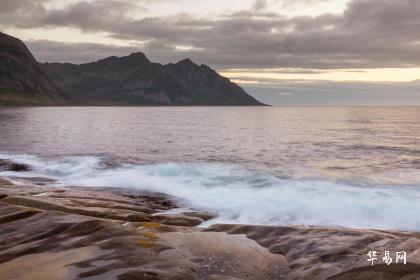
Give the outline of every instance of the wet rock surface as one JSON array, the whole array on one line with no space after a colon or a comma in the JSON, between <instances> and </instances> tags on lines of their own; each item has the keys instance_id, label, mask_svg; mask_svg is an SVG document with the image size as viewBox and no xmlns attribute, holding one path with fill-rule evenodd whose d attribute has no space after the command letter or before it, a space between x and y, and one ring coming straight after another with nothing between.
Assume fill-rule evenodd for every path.
<instances>
[{"instance_id":1,"label":"wet rock surface","mask_svg":"<svg viewBox=\"0 0 420 280\"><path fill-rule=\"evenodd\" d=\"M56 190L45 192L45 187L12 185L5 182L0 182L0 191L4 197L0 204L0 279L37 279L34 275L42 279L194 279L194 263L187 260L172 260L160 256L160 252L171 249L156 237L159 226L144 221L149 221L148 214L138 211L135 205L128 207L131 199L105 192L98 200L89 197L96 192L77 193L87 199L75 198L74 191L70 191L69 197L65 197L63 190ZM112 208L106 208L103 202L108 202Z\"/></svg>"},{"instance_id":2,"label":"wet rock surface","mask_svg":"<svg viewBox=\"0 0 420 280\"><path fill-rule=\"evenodd\" d=\"M402 232L391 232L376 230L364 230L340 228L312 227L276 227L233 225L214 225L208 229L209 231L224 232L231 234L243 234L249 238L254 240L267 249L272 253L285 256L290 269L286 279L338 279L342 280L359 279L420 279L420 233ZM395 252L407 251L407 265L395 263ZM394 261L391 265L385 265L382 259L384 251L390 251ZM371 249L378 252L377 259L373 266L369 263L367 254Z\"/></svg>"},{"instance_id":3,"label":"wet rock surface","mask_svg":"<svg viewBox=\"0 0 420 280\"><path fill-rule=\"evenodd\" d=\"M193 211L179 211L174 199L158 194L139 194L128 190L71 188L57 188L40 185L14 185L0 178L0 279L158 279L328 279L337 280L360 279L420 279L420 233L309 227L277 227L226 225L215 225L206 229L199 229L194 226L214 217L212 213ZM375 250L379 253L386 251L407 251L407 265L396 264L386 265L379 258L373 267L367 261L368 250Z\"/></svg>"},{"instance_id":4,"label":"wet rock surface","mask_svg":"<svg viewBox=\"0 0 420 280\"><path fill-rule=\"evenodd\" d=\"M27 165L18 163L14 163L9 161L0 159L0 171L12 171L17 172L30 171L30 167Z\"/></svg>"}]
</instances>

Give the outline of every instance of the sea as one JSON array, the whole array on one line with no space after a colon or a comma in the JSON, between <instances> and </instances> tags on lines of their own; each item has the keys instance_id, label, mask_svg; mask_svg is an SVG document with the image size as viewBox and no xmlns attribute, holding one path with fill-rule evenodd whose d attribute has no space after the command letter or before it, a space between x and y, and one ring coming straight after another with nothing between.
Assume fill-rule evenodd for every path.
<instances>
[{"instance_id":1,"label":"sea","mask_svg":"<svg viewBox=\"0 0 420 280\"><path fill-rule=\"evenodd\" d=\"M20 184L41 177L53 187L87 187L121 188L144 192L158 192L173 197L183 208L210 211L218 214L217 218L200 225L204 227L217 223L228 223L285 226L325 226L420 231L420 107L16 107L0 108L0 159L28 164L32 171L22 172L1 171L0 175Z\"/></svg>"}]
</instances>

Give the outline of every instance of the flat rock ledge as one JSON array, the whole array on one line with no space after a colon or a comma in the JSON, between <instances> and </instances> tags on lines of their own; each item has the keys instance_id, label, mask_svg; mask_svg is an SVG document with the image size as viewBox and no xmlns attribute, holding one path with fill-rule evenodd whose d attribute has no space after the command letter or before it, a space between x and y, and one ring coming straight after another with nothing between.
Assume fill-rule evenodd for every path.
<instances>
[{"instance_id":1,"label":"flat rock ledge","mask_svg":"<svg viewBox=\"0 0 420 280\"><path fill-rule=\"evenodd\" d=\"M0 178L0 279L46 280L65 279L208 279L212 280L257 279L327 279L336 280L359 279L420 279L420 233L312 227L274 227L234 225L215 225L205 229L194 227L214 217L212 213L196 211L183 212L173 211L177 206L174 199L160 194L141 194L130 191L98 188L56 188L39 185L16 185ZM379 259L372 267L367 261L367 252L374 249L377 253L407 251L407 265L397 264L393 263L388 266Z\"/></svg>"}]
</instances>

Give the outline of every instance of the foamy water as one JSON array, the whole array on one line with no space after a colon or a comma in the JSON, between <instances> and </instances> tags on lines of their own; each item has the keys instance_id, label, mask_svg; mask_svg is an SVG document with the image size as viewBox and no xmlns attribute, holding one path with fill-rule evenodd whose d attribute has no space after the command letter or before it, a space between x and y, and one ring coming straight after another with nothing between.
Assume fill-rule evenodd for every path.
<instances>
[{"instance_id":1,"label":"foamy water","mask_svg":"<svg viewBox=\"0 0 420 280\"><path fill-rule=\"evenodd\" d=\"M420 221L418 217L420 210L420 188L414 185L354 184L322 179L284 179L263 171L249 170L237 164L198 163L122 164L117 167L110 167L106 164L107 158L95 156L68 156L45 159L40 157L29 155L2 153L0 158L30 165L33 171L28 172L0 172L0 176L12 178L16 176L22 178L39 177L55 179L60 186L104 187L123 188L164 193L178 198L180 203L187 207L206 210L218 213L218 217L201 226L217 223L231 223L277 225L306 225L339 226L358 228L413 230L420 231Z\"/></svg>"},{"instance_id":2,"label":"foamy water","mask_svg":"<svg viewBox=\"0 0 420 280\"><path fill-rule=\"evenodd\" d=\"M292 108L270 107L253 108L223 107L50 107L46 108L26 107L22 108L0 108L0 157L29 164L34 171L19 173L2 172L0 176L41 177L57 180L61 186L112 187L161 192L178 198L182 206L209 210L219 214L218 218L204 225L223 222L234 223L280 225L316 225L370 228L420 230L419 218L420 212L420 107L330 107Z\"/></svg>"}]
</instances>

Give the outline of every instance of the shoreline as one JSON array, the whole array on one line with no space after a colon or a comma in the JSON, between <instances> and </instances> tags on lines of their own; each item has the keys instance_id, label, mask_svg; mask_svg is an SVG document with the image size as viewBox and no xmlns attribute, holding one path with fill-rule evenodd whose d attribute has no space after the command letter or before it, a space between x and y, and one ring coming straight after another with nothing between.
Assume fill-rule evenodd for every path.
<instances>
[{"instance_id":1,"label":"shoreline","mask_svg":"<svg viewBox=\"0 0 420 280\"><path fill-rule=\"evenodd\" d=\"M15 185L6 180L0 179L0 279L57 279L57 274L62 279L341 279L402 279L415 279L420 276L420 233L328 227L284 227L241 225L214 225L207 228L196 228L199 224L214 216L207 212L172 213L167 211L178 207L168 196L99 188L55 188L39 185ZM386 265L379 259L373 267L368 263L366 254L370 250L382 251L407 251L407 265L396 264Z\"/></svg>"}]
</instances>

